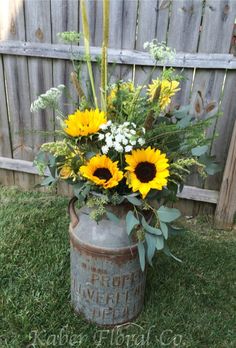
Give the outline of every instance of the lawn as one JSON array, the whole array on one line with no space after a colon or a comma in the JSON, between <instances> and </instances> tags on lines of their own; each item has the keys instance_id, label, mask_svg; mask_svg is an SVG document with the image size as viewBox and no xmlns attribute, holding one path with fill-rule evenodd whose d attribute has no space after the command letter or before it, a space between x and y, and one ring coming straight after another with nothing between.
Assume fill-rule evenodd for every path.
<instances>
[{"instance_id":1,"label":"lawn","mask_svg":"<svg viewBox=\"0 0 236 348\"><path fill-rule=\"evenodd\" d=\"M0 311L0 347L18 348L23 347L81 347L92 348L101 346L105 348L116 347L163 347L220 348L236 347L235 326L236 304L235 300L236 250L236 242L235 231L230 232L214 230L206 219L193 219L184 223L187 228L183 236L173 238L170 244L173 253L182 259L184 263L178 263L164 255L160 254L155 258L154 267L149 269L144 310L135 323L110 331L106 331L86 322L80 317L74 314L70 305L69 250L67 204L69 199L56 196L51 193L21 192L14 188L10 189L0 188L0 262L1 266Z\"/></svg>"}]
</instances>

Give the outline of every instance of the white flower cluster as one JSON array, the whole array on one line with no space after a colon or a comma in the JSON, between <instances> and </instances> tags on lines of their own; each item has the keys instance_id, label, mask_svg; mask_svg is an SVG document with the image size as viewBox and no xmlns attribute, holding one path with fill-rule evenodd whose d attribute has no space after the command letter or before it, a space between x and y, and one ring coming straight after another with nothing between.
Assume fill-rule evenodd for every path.
<instances>
[{"instance_id":1,"label":"white flower cluster","mask_svg":"<svg viewBox=\"0 0 236 348\"><path fill-rule=\"evenodd\" d=\"M41 94L31 105L30 111L32 112L36 112L40 110L40 109L44 109L48 107L53 108L57 108L58 106L58 101L62 94L63 89L64 91L65 85L61 84L57 86L59 87L54 87L48 90L45 94Z\"/></svg>"},{"instance_id":2,"label":"white flower cluster","mask_svg":"<svg viewBox=\"0 0 236 348\"><path fill-rule=\"evenodd\" d=\"M156 39L155 39L150 42L145 42L143 46L145 50L146 49L149 49L149 52L151 56L152 56L154 60L164 63L167 61L171 61L174 59L176 52L169 47L167 46L165 42L158 43Z\"/></svg>"},{"instance_id":3,"label":"white flower cluster","mask_svg":"<svg viewBox=\"0 0 236 348\"><path fill-rule=\"evenodd\" d=\"M100 126L101 132L98 136L98 140L106 142L105 144L101 149L103 154L107 154L110 149L115 149L116 151L121 153L125 152L126 153L132 151L133 147L138 144L141 146L145 144L144 138L140 137L140 132L138 133L136 129L136 124L129 122L125 122L121 125L114 124L109 120L107 123ZM142 128L142 133L145 134L145 130L146 129Z\"/></svg>"}]
</instances>

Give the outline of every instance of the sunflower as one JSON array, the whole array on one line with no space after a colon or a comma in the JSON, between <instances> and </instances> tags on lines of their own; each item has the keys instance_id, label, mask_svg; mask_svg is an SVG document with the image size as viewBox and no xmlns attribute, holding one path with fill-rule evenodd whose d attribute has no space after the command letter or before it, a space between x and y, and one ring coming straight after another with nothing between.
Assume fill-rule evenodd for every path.
<instances>
[{"instance_id":1,"label":"sunflower","mask_svg":"<svg viewBox=\"0 0 236 348\"><path fill-rule=\"evenodd\" d=\"M113 162L110 158L105 155L97 155L94 157L92 157L86 165L80 167L80 171L81 175L95 183L97 185L99 185L106 189L108 189L118 185L119 181L121 181L123 177L123 172L118 169L117 162Z\"/></svg>"},{"instance_id":2,"label":"sunflower","mask_svg":"<svg viewBox=\"0 0 236 348\"><path fill-rule=\"evenodd\" d=\"M158 80L153 80L151 84L148 87L149 100L152 102L158 87L159 88L160 86L160 96L158 101L161 109L163 110L169 105L171 101L171 97L175 95L178 90L179 92L180 88L178 88L179 84L179 82L175 80L171 81L167 80L168 79L162 80L156 79Z\"/></svg>"},{"instance_id":3,"label":"sunflower","mask_svg":"<svg viewBox=\"0 0 236 348\"><path fill-rule=\"evenodd\" d=\"M151 146L146 149L141 149L133 150L130 155L125 155L126 163L129 165L125 168L127 171L126 175L127 177L127 183L130 189L132 187L133 192L139 191L144 199L148 193L151 189L155 189L160 190L167 185L167 178L169 175L169 171L167 168L169 167L168 160L166 157L166 154L162 154L159 149L151 149Z\"/></svg>"},{"instance_id":4,"label":"sunflower","mask_svg":"<svg viewBox=\"0 0 236 348\"><path fill-rule=\"evenodd\" d=\"M73 137L85 136L96 133L99 129L102 124L106 124L107 120L104 112L97 109L93 110L86 110L84 111L76 110L74 114L69 115L67 120L64 121L64 122L66 126L64 130L67 134Z\"/></svg>"}]
</instances>

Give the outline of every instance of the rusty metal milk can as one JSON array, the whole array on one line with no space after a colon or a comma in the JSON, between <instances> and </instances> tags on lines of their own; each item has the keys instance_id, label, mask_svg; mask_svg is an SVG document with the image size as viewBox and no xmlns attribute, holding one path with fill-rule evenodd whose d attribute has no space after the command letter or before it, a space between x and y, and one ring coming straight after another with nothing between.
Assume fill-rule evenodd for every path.
<instances>
[{"instance_id":1,"label":"rusty metal milk can","mask_svg":"<svg viewBox=\"0 0 236 348\"><path fill-rule=\"evenodd\" d=\"M139 262L139 258L136 243L129 240L126 230L124 217L120 219L120 225L116 224L105 218L98 223L91 219L86 208L79 210L77 215L74 205L76 198L72 198L69 205L69 209L71 221L69 229L71 249L71 294L72 304L76 312L83 314L86 319L99 325L104 326L113 326L133 320L140 312L143 305L146 273L141 270Z\"/></svg>"}]
</instances>

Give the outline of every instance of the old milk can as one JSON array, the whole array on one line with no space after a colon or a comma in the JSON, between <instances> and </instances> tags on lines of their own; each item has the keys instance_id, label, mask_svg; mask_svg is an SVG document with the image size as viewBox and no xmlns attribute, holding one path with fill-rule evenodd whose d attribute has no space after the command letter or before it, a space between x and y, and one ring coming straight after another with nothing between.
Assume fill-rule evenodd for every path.
<instances>
[{"instance_id":1,"label":"old milk can","mask_svg":"<svg viewBox=\"0 0 236 348\"><path fill-rule=\"evenodd\" d=\"M71 221L69 229L71 249L71 294L72 304L76 312L83 314L86 319L102 326L112 326L124 323L133 320L140 312L143 305L146 273L141 271L136 243L131 241L126 233L124 216L120 215L120 224L116 224L105 218L98 223L91 219L85 207L76 213L74 205L77 198L72 198L69 205L69 209ZM122 208L119 208L119 212L122 213Z\"/></svg>"}]
</instances>

